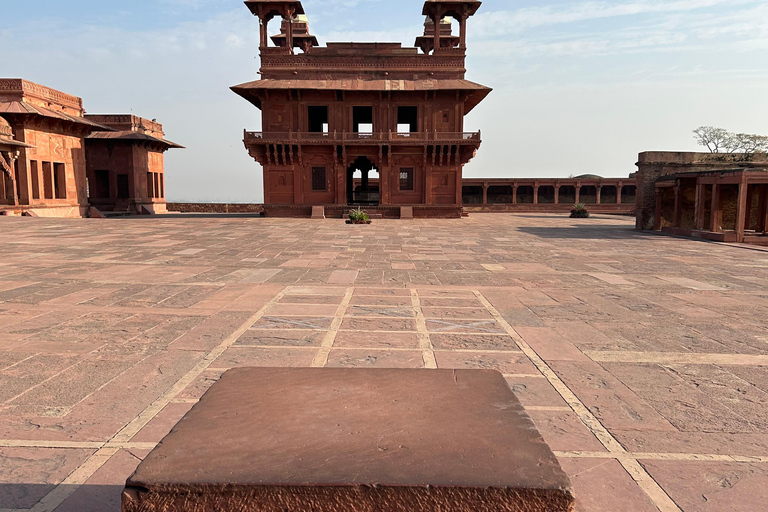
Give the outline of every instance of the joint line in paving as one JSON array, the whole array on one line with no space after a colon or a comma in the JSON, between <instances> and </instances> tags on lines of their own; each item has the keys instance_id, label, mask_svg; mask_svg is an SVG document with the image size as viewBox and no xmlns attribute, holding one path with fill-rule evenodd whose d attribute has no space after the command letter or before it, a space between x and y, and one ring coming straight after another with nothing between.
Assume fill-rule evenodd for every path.
<instances>
[{"instance_id":1,"label":"joint line in paving","mask_svg":"<svg viewBox=\"0 0 768 512\"><path fill-rule=\"evenodd\" d=\"M671 498L647 472L638 461L630 456L624 448L577 397L528 343L514 329L499 312L485 297L480 291L473 290L473 292L486 308L526 355L577 415L582 422L610 453L614 455L630 476L651 499L660 512L683 512ZM620 459L615 455L624 455Z\"/></svg>"},{"instance_id":2,"label":"joint line in paving","mask_svg":"<svg viewBox=\"0 0 768 512\"><path fill-rule=\"evenodd\" d=\"M31 508L29 512L52 512L70 496L107 462L115 454L158 414L181 392L215 361L224 351L235 343L253 324L259 320L288 292L289 288L285 288L247 320L221 343L207 354L200 362L182 377L169 389L128 423L101 447L39 501L35 506Z\"/></svg>"},{"instance_id":3,"label":"joint line in paving","mask_svg":"<svg viewBox=\"0 0 768 512\"><path fill-rule=\"evenodd\" d=\"M336 337L343 322L344 317L350 305L354 292L354 288L352 287L347 289L344 297L341 303L338 307L332 322L324 337L320 347L312 363L311 367L324 367L327 363L331 350L335 342Z\"/></svg>"},{"instance_id":4,"label":"joint line in paving","mask_svg":"<svg viewBox=\"0 0 768 512\"><path fill-rule=\"evenodd\" d=\"M416 323L419 346L423 354L423 360L425 368L432 369L437 369L437 362L435 357L434 348L431 342L429 331L426 324L426 320L422 311L420 298L417 289L410 289L411 302L416 315Z\"/></svg>"}]
</instances>

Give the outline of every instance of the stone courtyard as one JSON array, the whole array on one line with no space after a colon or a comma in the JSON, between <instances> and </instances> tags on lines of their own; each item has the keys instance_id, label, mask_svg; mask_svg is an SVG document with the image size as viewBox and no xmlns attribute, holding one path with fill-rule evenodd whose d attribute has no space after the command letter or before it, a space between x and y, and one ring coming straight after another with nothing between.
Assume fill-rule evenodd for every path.
<instances>
[{"instance_id":1,"label":"stone courtyard","mask_svg":"<svg viewBox=\"0 0 768 512\"><path fill-rule=\"evenodd\" d=\"M588 220L570 220L558 215L475 214L463 220L376 221L370 226L345 226L342 221L186 216L100 220L2 218L3 243L0 284L0 511L117 511L124 481L142 459L226 369L242 366L489 368L502 371L574 483L579 512L755 511L764 508L768 490L768 253L758 248L703 242L634 231L633 218L596 216Z\"/></svg>"}]
</instances>

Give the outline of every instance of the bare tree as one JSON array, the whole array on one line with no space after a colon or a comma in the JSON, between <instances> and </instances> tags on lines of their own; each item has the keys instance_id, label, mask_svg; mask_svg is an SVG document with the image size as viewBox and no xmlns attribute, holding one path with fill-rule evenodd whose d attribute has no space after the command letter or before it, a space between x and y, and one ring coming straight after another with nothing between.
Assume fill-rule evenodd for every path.
<instances>
[{"instance_id":1,"label":"bare tree","mask_svg":"<svg viewBox=\"0 0 768 512\"><path fill-rule=\"evenodd\" d=\"M768 152L768 137L764 136L749 134L736 134L721 128L717 128L710 126L702 126L693 131L695 138L700 145L708 148L711 153L739 153L750 154Z\"/></svg>"},{"instance_id":2,"label":"bare tree","mask_svg":"<svg viewBox=\"0 0 768 512\"><path fill-rule=\"evenodd\" d=\"M729 141L730 137L730 133L726 130L709 126L702 126L693 131L699 145L707 147L711 153L718 153L725 148Z\"/></svg>"}]
</instances>

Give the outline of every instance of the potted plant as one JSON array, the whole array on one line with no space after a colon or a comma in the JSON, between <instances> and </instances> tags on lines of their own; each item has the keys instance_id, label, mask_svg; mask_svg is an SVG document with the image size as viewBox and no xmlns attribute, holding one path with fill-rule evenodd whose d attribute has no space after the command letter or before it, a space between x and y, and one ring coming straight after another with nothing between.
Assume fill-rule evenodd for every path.
<instances>
[{"instance_id":1,"label":"potted plant","mask_svg":"<svg viewBox=\"0 0 768 512\"><path fill-rule=\"evenodd\" d=\"M368 214L359 207L357 210L351 210L349 214L349 219L345 222L348 224L372 224Z\"/></svg>"},{"instance_id":2,"label":"potted plant","mask_svg":"<svg viewBox=\"0 0 768 512\"><path fill-rule=\"evenodd\" d=\"M570 218L589 218L590 214L583 203L577 203L572 207Z\"/></svg>"}]
</instances>

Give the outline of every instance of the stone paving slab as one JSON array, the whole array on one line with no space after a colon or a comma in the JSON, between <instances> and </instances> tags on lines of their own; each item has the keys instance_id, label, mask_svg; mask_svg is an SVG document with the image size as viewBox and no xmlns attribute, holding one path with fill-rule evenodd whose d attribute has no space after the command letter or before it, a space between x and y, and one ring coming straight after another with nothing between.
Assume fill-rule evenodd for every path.
<instances>
[{"instance_id":1,"label":"stone paving slab","mask_svg":"<svg viewBox=\"0 0 768 512\"><path fill-rule=\"evenodd\" d=\"M578 512L758 510L765 501L768 461L768 264L764 253L739 246L673 238L634 231L632 219L602 216L577 221L554 215L475 214L463 220L378 221L353 233L341 221L221 218L146 218L109 220L2 218L0 276L0 511L119 511L119 494L126 478L170 428L228 368L246 366L497 369L503 373L574 482Z\"/></svg>"}]
</instances>

